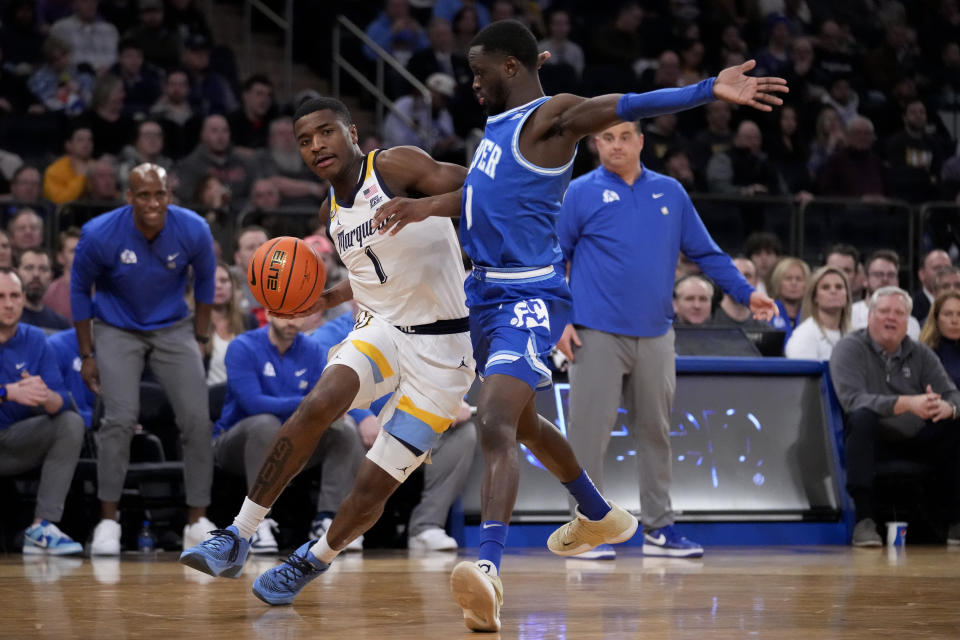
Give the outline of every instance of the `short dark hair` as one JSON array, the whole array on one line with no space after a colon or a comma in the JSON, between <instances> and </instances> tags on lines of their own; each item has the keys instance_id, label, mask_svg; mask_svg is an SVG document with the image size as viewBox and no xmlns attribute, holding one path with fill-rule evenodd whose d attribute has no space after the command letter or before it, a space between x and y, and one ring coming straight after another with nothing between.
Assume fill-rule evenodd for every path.
<instances>
[{"instance_id":1,"label":"short dark hair","mask_svg":"<svg viewBox=\"0 0 960 640\"><path fill-rule=\"evenodd\" d=\"M294 122L305 116L318 111L327 110L334 112L341 121L348 125L353 124L353 120L349 110L343 102L337 99L329 97L322 97L318 98L309 98L303 101L298 107L294 115Z\"/></svg>"},{"instance_id":2,"label":"short dark hair","mask_svg":"<svg viewBox=\"0 0 960 640\"><path fill-rule=\"evenodd\" d=\"M76 226L71 226L66 229L58 233L57 252L63 251L63 250L68 239L80 239L82 233L80 228Z\"/></svg>"},{"instance_id":3,"label":"short dark hair","mask_svg":"<svg viewBox=\"0 0 960 640\"><path fill-rule=\"evenodd\" d=\"M11 177L11 182L15 181L19 178L21 174L28 170L32 170L36 171L40 173L39 169L32 165L28 164L22 164L15 170Z\"/></svg>"},{"instance_id":4,"label":"short dark hair","mask_svg":"<svg viewBox=\"0 0 960 640\"><path fill-rule=\"evenodd\" d=\"M120 40L118 44L117 49L118 54L126 50L130 49L134 49L138 50L142 52L143 48L137 40L129 37L125 37Z\"/></svg>"},{"instance_id":5,"label":"short dark hair","mask_svg":"<svg viewBox=\"0 0 960 640\"><path fill-rule=\"evenodd\" d=\"M46 248L41 246L39 247L31 247L23 249L16 257L16 266L19 268L24 257L28 254L34 254L46 257L51 266L55 263L49 252Z\"/></svg>"},{"instance_id":6,"label":"short dark hair","mask_svg":"<svg viewBox=\"0 0 960 640\"><path fill-rule=\"evenodd\" d=\"M502 20L490 24L479 32L471 41L470 47L481 46L485 53L499 53L514 57L530 71L536 71L538 55L537 41L531 31L519 21L513 20Z\"/></svg>"},{"instance_id":7,"label":"short dark hair","mask_svg":"<svg viewBox=\"0 0 960 640\"><path fill-rule=\"evenodd\" d=\"M783 251L781 242L778 236L770 232L759 231L751 233L746 239L744 245L744 254L749 257L763 250L768 250L778 255L782 255Z\"/></svg>"},{"instance_id":8,"label":"short dark hair","mask_svg":"<svg viewBox=\"0 0 960 640\"><path fill-rule=\"evenodd\" d=\"M865 267L869 268L869 267L876 259L882 259L892 263L899 269L900 265L900 257L895 251L888 249L878 249L870 254L865 263Z\"/></svg>"},{"instance_id":9,"label":"short dark hair","mask_svg":"<svg viewBox=\"0 0 960 640\"><path fill-rule=\"evenodd\" d=\"M830 245L824 254L824 262L831 255L836 254L850 257L854 260L855 264L859 264L860 260L860 252L856 247L850 244L840 243Z\"/></svg>"},{"instance_id":10,"label":"short dark hair","mask_svg":"<svg viewBox=\"0 0 960 640\"><path fill-rule=\"evenodd\" d=\"M249 91L255 84L263 84L273 89L273 84L269 78L266 75L259 73L250 76L244 81L241 88L243 92Z\"/></svg>"}]
</instances>

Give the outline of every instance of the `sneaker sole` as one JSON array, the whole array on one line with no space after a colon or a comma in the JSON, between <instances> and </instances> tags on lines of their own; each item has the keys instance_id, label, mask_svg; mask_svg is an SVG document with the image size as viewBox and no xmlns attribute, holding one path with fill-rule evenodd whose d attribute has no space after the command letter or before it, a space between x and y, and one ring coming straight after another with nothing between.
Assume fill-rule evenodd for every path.
<instances>
[{"instance_id":1,"label":"sneaker sole","mask_svg":"<svg viewBox=\"0 0 960 640\"><path fill-rule=\"evenodd\" d=\"M568 557L580 556L588 552L601 544L617 544L625 542L633 538L640 524L634 517L632 523L625 529L614 537L606 539L595 545L585 544L581 544L575 547L565 547L555 548L548 545L548 549L557 556Z\"/></svg>"},{"instance_id":2,"label":"sneaker sole","mask_svg":"<svg viewBox=\"0 0 960 640\"><path fill-rule=\"evenodd\" d=\"M57 548L56 547L47 549L46 552L50 555L56 556L71 555L81 554L84 551L81 545L78 544L74 546Z\"/></svg>"},{"instance_id":3,"label":"sneaker sole","mask_svg":"<svg viewBox=\"0 0 960 640\"><path fill-rule=\"evenodd\" d=\"M687 557L691 558L702 557L704 553L703 549L670 549L654 545L643 544L642 551L645 556L664 557L674 557L683 558Z\"/></svg>"},{"instance_id":4,"label":"sneaker sole","mask_svg":"<svg viewBox=\"0 0 960 640\"><path fill-rule=\"evenodd\" d=\"M616 559L616 552L613 551L594 554L590 551L589 551L573 556L569 556L570 559L591 560L599 560L608 561Z\"/></svg>"},{"instance_id":5,"label":"sneaker sole","mask_svg":"<svg viewBox=\"0 0 960 640\"><path fill-rule=\"evenodd\" d=\"M252 589L252 593L260 600L265 603L272 606L279 606L290 605L299 593L299 591L291 597L278 598L262 592L258 590L259 585L258 582L254 582Z\"/></svg>"},{"instance_id":6,"label":"sneaker sole","mask_svg":"<svg viewBox=\"0 0 960 640\"><path fill-rule=\"evenodd\" d=\"M201 572L214 577L237 578L241 576L243 569L243 565L229 567L221 573L217 573L208 563L206 557L200 554L184 552L179 559L180 563Z\"/></svg>"},{"instance_id":7,"label":"sneaker sole","mask_svg":"<svg viewBox=\"0 0 960 640\"><path fill-rule=\"evenodd\" d=\"M852 542L852 546L862 548L874 547L878 547L882 546L882 542L878 540L872 540L869 541Z\"/></svg>"},{"instance_id":8,"label":"sneaker sole","mask_svg":"<svg viewBox=\"0 0 960 640\"><path fill-rule=\"evenodd\" d=\"M500 621L497 615L496 594L493 586L479 571L473 563L465 561L458 564L453 570L450 580L450 588L456 602L463 610L465 626L469 629L475 631L488 631L495 632L500 630Z\"/></svg>"}]
</instances>

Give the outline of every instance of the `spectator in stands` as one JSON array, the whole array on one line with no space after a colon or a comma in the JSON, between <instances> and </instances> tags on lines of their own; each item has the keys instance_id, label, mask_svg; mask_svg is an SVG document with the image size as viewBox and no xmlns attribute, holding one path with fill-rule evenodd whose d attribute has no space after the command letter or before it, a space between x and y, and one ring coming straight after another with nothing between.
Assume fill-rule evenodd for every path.
<instances>
[{"instance_id":1,"label":"spectator in stands","mask_svg":"<svg viewBox=\"0 0 960 640\"><path fill-rule=\"evenodd\" d=\"M899 287L899 280L900 258L896 252L888 249L880 249L873 252L867 259L865 263L867 279L864 299L854 304L852 308L851 321L851 328L855 330L864 328L868 325L869 301L873 293L884 287ZM920 324L912 315L908 318L907 329L907 335L914 340L919 339L920 329Z\"/></svg>"},{"instance_id":2,"label":"spectator in stands","mask_svg":"<svg viewBox=\"0 0 960 640\"><path fill-rule=\"evenodd\" d=\"M957 422L960 394L936 355L925 345L907 336L907 319L911 317L911 298L905 291L894 286L878 288L871 296L867 328L850 333L835 346L830 363L830 372L837 395L845 414L845 450L848 490L856 508L856 523L851 542L856 546L880 546L881 540L876 528L875 473L878 461L891 458L911 459L933 465L935 469L930 479L937 478L948 496L949 522L947 544L960 544L960 428Z\"/></svg>"},{"instance_id":3,"label":"spectator in stands","mask_svg":"<svg viewBox=\"0 0 960 640\"><path fill-rule=\"evenodd\" d=\"M71 117L82 112L90 102L95 76L91 71L77 67L70 59L71 49L69 43L51 35L44 41L43 48L45 63L28 78L28 87L48 111L62 111Z\"/></svg>"},{"instance_id":4,"label":"spectator in stands","mask_svg":"<svg viewBox=\"0 0 960 640\"><path fill-rule=\"evenodd\" d=\"M709 323L722 326L735 326L740 327L747 331L762 331L771 329L769 324L755 319L749 306L738 303L729 293L725 292ZM758 282L755 266L752 261L744 257L733 258L733 264L748 283L755 288Z\"/></svg>"},{"instance_id":5,"label":"spectator in stands","mask_svg":"<svg viewBox=\"0 0 960 640\"><path fill-rule=\"evenodd\" d=\"M887 139L885 159L890 170L889 190L891 196L916 203L926 200L936 199L939 193L938 184L941 166L945 159L944 146L936 136L928 132L927 111L923 101L919 99L912 99L907 104L903 116L904 129Z\"/></svg>"},{"instance_id":6,"label":"spectator in stands","mask_svg":"<svg viewBox=\"0 0 960 640\"><path fill-rule=\"evenodd\" d=\"M695 84L706 78L707 76L704 66L705 46L697 39L688 39L679 50L680 62L680 75L679 82L680 86L687 86Z\"/></svg>"},{"instance_id":7,"label":"spectator in stands","mask_svg":"<svg viewBox=\"0 0 960 640\"><path fill-rule=\"evenodd\" d=\"M821 69L815 64L815 52L812 40L807 37L797 37L792 40L790 47L790 58L789 65L782 76L786 79L791 90L790 94L795 102L800 105L807 105L821 102L828 79Z\"/></svg>"},{"instance_id":8,"label":"spectator in stands","mask_svg":"<svg viewBox=\"0 0 960 640\"><path fill-rule=\"evenodd\" d=\"M691 161L696 172L703 172L713 156L727 152L732 146L733 135L730 125L732 114L731 106L727 103L722 101L712 101L705 106L707 128L697 133L693 138L691 152Z\"/></svg>"},{"instance_id":9,"label":"spectator in stands","mask_svg":"<svg viewBox=\"0 0 960 640\"><path fill-rule=\"evenodd\" d=\"M830 157L846 145L846 126L840 118L836 110L831 107L824 107L819 113L816 120L814 138L810 146L810 156L808 162L808 170L813 179L819 180L823 169Z\"/></svg>"},{"instance_id":10,"label":"spectator in stands","mask_svg":"<svg viewBox=\"0 0 960 640\"><path fill-rule=\"evenodd\" d=\"M784 105L775 115L777 125L773 135L767 136L764 147L772 165L783 178L787 193L794 194L807 201L812 198L813 182L808 169L809 151L799 130L798 113L794 106Z\"/></svg>"},{"instance_id":11,"label":"spectator in stands","mask_svg":"<svg viewBox=\"0 0 960 640\"><path fill-rule=\"evenodd\" d=\"M270 122L267 148L258 151L253 160L255 174L261 178L269 178L277 190L284 205L305 207L320 206L329 188L325 181L319 181L301 159L294 134L293 120L288 116L282 116Z\"/></svg>"},{"instance_id":12,"label":"spectator in stands","mask_svg":"<svg viewBox=\"0 0 960 640\"><path fill-rule=\"evenodd\" d=\"M16 169L11 177L9 194L0 197L0 220L6 220L25 205L46 212L50 205L44 202L42 196L42 178L40 173L34 166L23 164Z\"/></svg>"},{"instance_id":13,"label":"spectator in stands","mask_svg":"<svg viewBox=\"0 0 960 640\"><path fill-rule=\"evenodd\" d=\"M597 30L587 53L587 58L591 65L607 65L621 69L632 69L634 63L645 54L639 33L644 14L642 9L638 3L629 1L620 5L614 18Z\"/></svg>"},{"instance_id":14,"label":"spectator in stands","mask_svg":"<svg viewBox=\"0 0 960 640\"><path fill-rule=\"evenodd\" d=\"M428 48L430 43L422 27L410 14L408 0L385 0L385 8L366 28L366 34L381 47L395 57L401 64L405 65L415 52ZM377 56L370 47L363 46L364 55L371 60L376 60Z\"/></svg>"},{"instance_id":15,"label":"spectator in stands","mask_svg":"<svg viewBox=\"0 0 960 640\"><path fill-rule=\"evenodd\" d=\"M185 43L181 58L181 64L188 74L190 85L189 101L195 112L202 115L217 114L227 114L236 110L238 106L236 98L228 81L220 74L210 68L211 42L204 36L193 33Z\"/></svg>"},{"instance_id":16,"label":"spectator in stands","mask_svg":"<svg viewBox=\"0 0 960 640\"><path fill-rule=\"evenodd\" d=\"M119 176L117 163L111 155L105 155L92 162L88 170L87 187L83 199L92 202L114 204L123 199L119 187Z\"/></svg>"},{"instance_id":17,"label":"spectator in stands","mask_svg":"<svg viewBox=\"0 0 960 640\"><path fill-rule=\"evenodd\" d=\"M691 166L691 162L688 153L682 149L676 148L668 148L663 158L664 173L670 177L678 181L683 186L686 191L691 192L698 191L699 189L695 174Z\"/></svg>"},{"instance_id":18,"label":"spectator in stands","mask_svg":"<svg viewBox=\"0 0 960 640\"><path fill-rule=\"evenodd\" d=\"M847 146L836 151L829 157L820 176L820 189L823 194L847 197L857 197L869 200L882 199L886 192L883 161L872 149L875 138L873 123L867 118L858 116L849 123L847 130Z\"/></svg>"},{"instance_id":19,"label":"spectator in stands","mask_svg":"<svg viewBox=\"0 0 960 640\"><path fill-rule=\"evenodd\" d=\"M11 268L1 267L0 272L0 368L4 381L0 389L0 476L12 476L40 468L40 479L33 524L24 533L23 554L75 555L82 552L82 546L60 531L55 523L60 521L83 442L84 432L83 420L77 413L63 409L68 393L63 384L54 355L47 346L43 332L39 329L20 323L24 297L21 281Z\"/></svg>"},{"instance_id":20,"label":"spectator in stands","mask_svg":"<svg viewBox=\"0 0 960 640\"><path fill-rule=\"evenodd\" d=\"M158 165L169 171L173 168L173 161L164 154L164 132L158 120L146 119L136 123L136 137L133 144L125 146L120 155L119 178L124 181L128 177L133 168L141 164L148 163ZM120 185L125 189L127 184Z\"/></svg>"},{"instance_id":21,"label":"spectator in stands","mask_svg":"<svg viewBox=\"0 0 960 640\"><path fill-rule=\"evenodd\" d=\"M69 329L70 325L66 318L45 306L43 300L51 284L53 275L52 262L48 253L44 248L34 247L23 251L20 255L18 261L17 273L21 281L24 294L24 302L21 322L49 331L57 331Z\"/></svg>"},{"instance_id":22,"label":"spectator in stands","mask_svg":"<svg viewBox=\"0 0 960 640\"><path fill-rule=\"evenodd\" d=\"M44 221L33 209L24 206L8 219L7 226L11 247L14 257L18 257L24 250L42 247L44 238Z\"/></svg>"},{"instance_id":23,"label":"spectator in stands","mask_svg":"<svg viewBox=\"0 0 960 640\"><path fill-rule=\"evenodd\" d=\"M93 136L94 146L93 155L98 157L106 153L117 156L134 136L135 125L132 119L124 113L125 92L123 82L120 78L111 74L104 74L98 78L94 86L90 110L84 113L80 119L90 130Z\"/></svg>"},{"instance_id":24,"label":"spectator in stands","mask_svg":"<svg viewBox=\"0 0 960 640\"><path fill-rule=\"evenodd\" d=\"M200 133L200 142L192 153L177 164L176 173L179 180L178 197L186 203L195 193L199 182L206 176L211 175L217 177L229 188L233 204L239 208L245 204L253 178L253 173L247 161L237 154L231 143L231 133L226 119L220 115L210 115L205 118Z\"/></svg>"},{"instance_id":25,"label":"spectator in stands","mask_svg":"<svg viewBox=\"0 0 960 640\"><path fill-rule=\"evenodd\" d=\"M847 280L840 270L829 266L822 266L810 276L802 304L802 321L792 332L785 346L785 357L796 359L806 359L824 361L829 360L834 347L843 336L849 332L852 301Z\"/></svg>"},{"instance_id":26,"label":"spectator in stands","mask_svg":"<svg viewBox=\"0 0 960 640\"><path fill-rule=\"evenodd\" d=\"M43 35L38 27L39 23L35 11L35 0L15 0L6 4L6 9L0 30L0 48L7 63L13 66L25 65L32 68L41 63L43 57L42 50Z\"/></svg>"},{"instance_id":27,"label":"spectator in stands","mask_svg":"<svg viewBox=\"0 0 960 640\"><path fill-rule=\"evenodd\" d=\"M470 43L480 30L480 20L479 13L481 10L486 11L484 6L474 1L472 6L464 6L456 12L451 21L452 28L454 32L455 46L455 50L461 55L465 56L468 54Z\"/></svg>"},{"instance_id":28,"label":"spectator in stands","mask_svg":"<svg viewBox=\"0 0 960 640\"><path fill-rule=\"evenodd\" d=\"M197 34L205 37L208 41L212 41L212 33L203 11L197 7L194 0L170 0L166 5L164 22L168 29L178 34L182 41L186 42L191 35Z\"/></svg>"},{"instance_id":29,"label":"spectator in stands","mask_svg":"<svg viewBox=\"0 0 960 640\"><path fill-rule=\"evenodd\" d=\"M455 51L453 31L449 21L439 17L433 17L427 27L427 33L430 44L429 48L423 49L417 52L412 56L407 64L407 70L423 83L432 73L442 72L457 79L458 84L465 82L472 83L472 74L467 63L466 58Z\"/></svg>"},{"instance_id":30,"label":"spectator in stands","mask_svg":"<svg viewBox=\"0 0 960 640\"><path fill-rule=\"evenodd\" d=\"M551 52L551 58L544 64L566 64L574 71L577 81L582 77L585 64L583 49L577 44L569 39L571 28L570 14L562 8L552 10L547 21L548 29L548 37L538 43L539 52L547 51Z\"/></svg>"},{"instance_id":31,"label":"spectator in stands","mask_svg":"<svg viewBox=\"0 0 960 640\"><path fill-rule=\"evenodd\" d=\"M233 258L234 264L229 268L239 282L247 282L247 271L253 255L259 247L269 239L269 235L263 227L252 225L241 228L236 234L233 246ZM264 324L265 318L262 314L262 308L258 301L254 298L248 286L242 286L241 290L243 294L243 299L241 303L241 309L246 312L260 309L261 315L257 315L260 326Z\"/></svg>"},{"instance_id":32,"label":"spectator in stands","mask_svg":"<svg viewBox=\"0 0 960 640\"><path fill-rule=\"evenodd\" d=\"M211 174L202 177L187 202L207 221L214 239L215 250L219 258L225 242L230 236L237 210L232 206L232 195L229 187L216 175Z\"/></svg>"},{"instance_id":33,"label":"spectator in stands","mask_svg":"<svg viewBox=\"0 0 960 640\"><path fill-rule=\"evenodd\" d=\"M196 116L189 100L190 92L190 83L188 74L185 70L176 68L169 71L164 83L163 95L157 101L150 110L151 114L159 118L170 121L182 127Z\"/></svg>"},{"instance_id":34,"label":"spectator in stands","mask_svg":"<svg viewBox=\"0 0 960 640\"><path fill-rule=\"evenodd\" d=\"M674 324L680 326L703 325L708 323L712 315L712 301L715 290L713 284L703 276L695 274L683 277L676 281L673 292L673 306L675 317Z\"/></svg>"},{"instance_id":35,"label":"spectator in stands","mask_svg":"<svg viewBox=\"0 0 960 640\"><path fill-rule=\"evenodd\" d=\"M682 149L687 147L687 140L679 131L677 125L678 121L676 114L666 114L655 117L644 126L644 150L642 160L645 167L658 172L664 172L664 159L669 149Z\"/></svg>"},{"instance_id":36,"label":"spectator in stands","mask_svg":"<svg viewBox=\"0 0 960 640\"><path fill-rule=\"evenodd\" d=\"M253 182L251 189L249 206L251 210L262 212L273 212L280 208L281 200L280 193L275 184L270 178L261 178Z\"/></svg>"},{"instance_id":37,"label":"spectator in stands","mask_svg":"<svg viewBox=\"0 0 960 640\"><path fill-rule=\"evenodd\" d=\"M92 427L94 406L97 398L85 384L80 374L81 362L76 337L76 330L72 328L48 336L47 345L51 352L55 356L65 389L69 392L69 397L64 398L65 404L80 415L84 424L88 429Z\"/></svg>"},{"instance_id":38,"label":"spectator in stands","mask_svg":"<svg viewBox=\"0 0 960 640\"><path fill-rule=\"evenodd\" d=\"M453 98L456 86L456 82L453 77L442 73L434 73L427 79L426 84L431 93L431 104L426 104L419 92L404 96L395 102L397 111L405 115L414 123L429 123L430 130L413 129L395 113L391 111L384 124L384 144L388 147L407 145L420 147L439 160L464 163L464 142L455 134L452 116L446 107L448 101Z\"/></svg>"},{"instance_id":39,"label":"spectator in stands","mask_svg":"<svg viewBox=\"0 0 960 640\"><path fill-rule=\"evenodd\" d=\"M864 69L871 88L889 95L892 90L895 79L901 75L916 75L921 71L920 56L920 50L916 41L916 32L903 23L887 24L885 36L885 41L866 57Z\"/></svg>"},{"instance_id":40,"label":"spectator in stands","mask_svg":"<svg viewBox=\"0 0 960 640\"><path fill-rule=\"evenodd\" d=\"M850 289L851 298L854 303L860 300L863 293L859 271L860 266L860 253L855 246L838 242L827 249L824 264L839 270L844 274Z\"/></svg>"},{"instance_id":41,"label":"spectator in stands","mask_svg":"<svg viewBox=\"0 0 960 640\"><path fill-rule=\"evenodd\" d=\"M746 196L761 195L775 195L784 193L783 179L769 162L766 155L762 150L762 134L756 123L745 119L739 125L730 150L723 153L712 155L706 169L707 179L710 192L738 194Z\"/></svg>"},{"instance_id":42,"label":"spectator in stands","mask_svg":"<svg viewBox=\"0 0 960 640\"><path fill-rule=\"evenodd\" d=\"M101 502L101 520L93 532L92 555L119 555L121 531L116 518L130 454L130 442L137 425L140 378L147 362L173 407L182 442L188 523L184 530L183 543L188 547L199 543L216 526L204 516L209 502L213 466L208 398L199 344L209 343L210 308L214 297L216 264L211 233L205 221L193 212L170 204L165 170L153 165L140 165L129 178L128 205L99 216L85 224L76 250L71 277L71 304L82 364L81 374L90 389L101 394L105 413L99 430L98 495ZM189 270L193 273L196 310L192 322L184 297Z\"/></svg>"},{"instance_id":43,"label":"spectator in stands","mask_svg":"<svg viewBox=\"0 0 960 640\"><path fill-rule=\"evenodd\" d=\"M789 70L790 54L790 35L788 19L781 14L770 14L767 18L765 26L768 38L766 47L762 48L756 52L755 57L757 64L755 71L759 76L773 76L782 77Z\"/></svg>"},{"instance_id":44,"label":"spectator in stands","mask_svg":"<svg viewBox=\"0 0 960 640\"><path fill-rule=\"evenodd\" d=\"M171 29L164 24L164 3L160 0L139 0L139 24L126 33L125 37L136 43L141 49L144 57L149 64L155 65L163 69L170 69L179 64L181 56L182 40L179 34L175 29Z\"/></svg>"},{"instance_id":45,"label":"spectator in stands","mask_svg":"<svg viewBox=\"0 0 960 640\"><path fill-rule=\"evenodd\" d=\"M39 113L43 111L43 107L41 103L28 87L25 78L12 71L5 64L10 61L5 59L2 40L0 40L0 113L7 116L24 114L28 112Z\"/></svg>"},{"instance_id":46,"label":"spectator in stands","mask_svg":"<svg viewBox=\"0 0 960 640\"><path fill-rule=\"evenodd\" d=\"M785 331L787 341L799 322L802 304L807 282L810 276L810 268L805 261L799 258L787 256L780 259L774 268L770 278L770 296L775 298L779 313L771 322L772 326L779 330Z\"/></svg>"},{"instance_id":47,"label":"spectator in stands","mask_svg":"<svg viewBox=\"0 0 960 640\"><path fill-rule=\"evenodd\" d=\"M237 336L226 350L227 393L223 412L214 429L214 452L216 465L229 472L243 475L250 491L275 437L282 425L295 411L304 397L319 379L326 363L326 355L316 343L299 332L304 319L281 319L268 315L269 326ZM352 484L364 452L358 434L341 419L331 424L306 462L306 467L320 466L322 474L315 522L334 515ZM275 523L266 519L258 528L251 541L251 553L277 553L277 545L271 529Z\"/></svg>"},{"instance_id":48,"label":"spectator in stands","mask_svg":"<svg viewBox=\"0 0 960 640\"><path fill-rule=\"evenodd\" d=\"M922 286L912 294L913 304L913 310L912 314L921 324L926 320L935 297L939 293L936 289L936 280L938 275L942 270L953 266L950 257L945 251L938 249L933 249L923 256L920 267L917 272L918 279Z\"/></svg>"},{"instance_id":49,"label":"spectator in stands","mask_svg":"<svg viewBox=\"0 0 960 640\"><path fill-rule=\"evenodd\" d=\"M118 33L116 27L97 15L98 0L74 0L72 15L59 20L52 25L50 34L68 43L71 47L73 64L87 64L97 74L104 72L116 62L117 56Z\"/></svg>"},{"instance_id":50,"label":"spectator in stands","mask_svg":"<svg viewBox=\"0 0 960 640\"><path fill-rule=\"evenodd\" d=\"M70 307L70 275L76 247L80 237L80 229L76 227L70 227L59 233L56 259L62 270L62 275L52 281L42 299L42 304L55 313L65 318L72 323L72 315Z\"/></svg>"},{"instance_id":51,"label":"spectator in stands","mask_svg":"<svg viewBox=\"0 0 960 640\"><path fill-rule=\"evenodd\" d=\"M74 127L65 142L64 147L66 154L50 165L44 172L43 191L44 197L55 204L64 204L78 199L83 193L86 187L86 178L93 153L94 143L92 132L89 127L81 123Z\"/></svg>"},{"instance_id":52,"label":"spectator in stands","mask_svg":"<svg viewBox=\"0 0 960 640\"><path fill-rule=\"evenodd\" d=\"M491 21L491 17L487 8L483 3L476 0L436 0L433 10L434 17L439 17L445 19L456 27L457 17L461 15L461 12L467 11L473 13L474 30L473 34L488 25Z\"/></svg>"},{"instance_id":53,"label":"spectator in stands","mask_svg":"<svg viewBox=\"0 0 960 640\"><path fill-rule=\"evenodd\" d=\"M662 51L658 57L656 66L648 68L640 75L640 87L642 91L650 91L665 88L677 88L680 84L680 58L673 50Z\"/></svg>"},{"instance_id":54,"label":"spectator in stands","mask_svg":"<svg viewBox=\"0 0 960 640\"><path fill-rule=\"evenodd\" d=\"M238 148L251 149L259 149L267 146L268 134L268 123L276 112L273 93L273 86L268 77L262 74L253 74L243 83L241 97L241 107L227 116L233 142Z\"/></svg>"},{"instance_id":55,"label":"spectator in stands","mask_svg":"<svg viewBox=\"0 0 960 640\"><path fill-rule=\"evenodd\" d=\"M827 93L822 96L821 102L835 110L842 121L849 127L855 118L859 117L859 96L851 86L850 81L845 77L839 76L833 78L830 82Z\"/></svg>"},{"instance_id":56,"label":"spectator in stands","mask_svg":"<svg viewBox=\"0 0 960 640\"><path fill-rule=\"evenodd\" d=\"M938 271L935 280L935 292L937 296L947 291L960 291L960 268L953 266L943 268Z\"/></svg>"},{"instance_id":57,"label":"spectator in stands","mask_svg":"<svg viewBox=\"0 0 960 640\"><path fill-rule=\"evenodd\" d=\"M919 340L934 351L955 386L960 378L960 291L948 290L938 295L932 305L931 312L926 319Z\"/></svg>"},{"instance_id":58,"label":"spectator in stands","mask_svg":"<svg viewBox=\"0 0 960 640\"><path fill-rule=\"evenodd\" d=\"M831 78L840 77L848 78L855 77L859 70L855 54L855 44L853 36L849 30L844 30L835 19L827 19L821 23L819 36L817 40L816 63L819 69L827 76Z\"/></svg>"},{"instance_id":59,"label":"spectator in stands","mask_svg":"<svg viewBox=\"0 0 960 640\"><path fill-rule=\"evenodd\" d=\"M781 241L775 234L768 232L753 232L745 239L743 251L744 255L753 262L756 268L758 282L756 287L759 292L766 293L770 287L770 280L773 270L783 253Z\"/></svg>"},{"instance_id":60,"label":"spectator in stands","mask_svg":"<svg viewBox=\"0 0 960 640\"><path fill-rule=\"evenodd\" d=\"M4 231L0 230L0 267L13 268L13 254L8 234Z\"/></svg>"},{"instance_id":61,"label":"spectator in stands","mask_svg":"<svg viewBox=\"0 0 960 640\"><path fill-rule=\"evenodd\" d=\"M209 328L210 341L203 346L202 351L205 357L207 374L206 380L208 386L227 383L227 374L225 361L228 345L239 335L258 326L256 319L250 314L242 310L242 291L245 281L237 278L226 263L219 262L216 271L216 284L211 314L211 324Z\"/></svg>"},{"instance_id":62,"label":"spectator in stands","mask_svg":"<svg viewBox=\"0 0 960 640\"><path fill-rule=\"evenodd\" d=\"M162 94L162 87L161 72L151 64L144 62L144 53L140 44L136 40L125 38L119 43L118 62L111 68L111 72L122 80L124 91L123 110L125 115L132 117L139 117L147 113Z\"/></svg>"}]
</instances>

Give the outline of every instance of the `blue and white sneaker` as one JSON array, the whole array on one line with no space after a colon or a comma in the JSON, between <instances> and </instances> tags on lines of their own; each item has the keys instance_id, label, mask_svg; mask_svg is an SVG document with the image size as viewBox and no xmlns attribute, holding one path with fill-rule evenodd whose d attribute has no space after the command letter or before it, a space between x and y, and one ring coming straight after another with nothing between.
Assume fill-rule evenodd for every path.
<instances>
[{"instance_id":1,"label":"blue and white sneaker","mask_svg":"<svg viewBox=\"0 0 960 640\"><path fill-rule=\"evenodd\" d=\"M652 556L687 557L702 557L704 552L703 547L698 543L689 540L678 532L674 525L670 525L657 529L644 531L643 555Z\"/></svg>"},{"instance_id":2,"label":"blue and white sneaker","mask_svg":"<svg viewBox=\"0 0 960 640\"><path fill-rule=\"evenodd\" d=\"M600 544L600 545L581 553L571 556L572 559L595 560L612 560L616 559L616 553L614 547L609 544Z\"/></svg>"},{"instance_id":3,"label":"blue and white sneaker","mask_svg":"<svg viewBox=\"0 0 960 640\"><path fill-rule=\"evenodd\" d=\"M25 531L22 552L27 555L70 555L82 553L83 549L82 545L63 533L55 524L42 519L41 523L33 525Z\"/></svg>"},{"instance_id":4,"label":"blue and white sneaker","mask_svg":"<svg viewBox=\"0 0 960 640\"><path fill-rule=\"evenodd\" d=\"M215 577L237 578L241 575L250 545L250 541L239 537L238 530L232 525L224 529L216 529L210 532L211 537L183 552L180 557L180 563Z\"/></svg>"},{"instance_id":5,"label":"blue and white sneaker","mask_svg":"<svg viewBox=\"0 0 960 640\"><path fill-rule=\"evenodd\" d=\"M285 562L262 573L255 581L252 589L255 596L266 603L272 605L281 605L290 604L303 588L312 580L328 570L329 565L319 560L310 552L310 548L317 540L311 540L304 544L288 557Z\"/></svg>"}]
</instances>

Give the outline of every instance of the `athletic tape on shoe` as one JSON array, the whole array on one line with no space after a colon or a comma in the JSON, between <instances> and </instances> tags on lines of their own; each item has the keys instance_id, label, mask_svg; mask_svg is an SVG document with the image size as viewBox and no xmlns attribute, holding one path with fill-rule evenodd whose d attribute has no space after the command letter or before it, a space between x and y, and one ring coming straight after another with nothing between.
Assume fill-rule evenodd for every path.
<instances>
[{"instance_id":1,"label":"athletic tape on shoe","mask_svg":"<svg viewBox=\"0 0 960 640\"><path fill-rule=\"evenodd\" d=\"M365 456L402 484L427 458L429 451L417 456L395 437L385 431L381 430L375 442Z\"/></svg>"}]
</instances>

